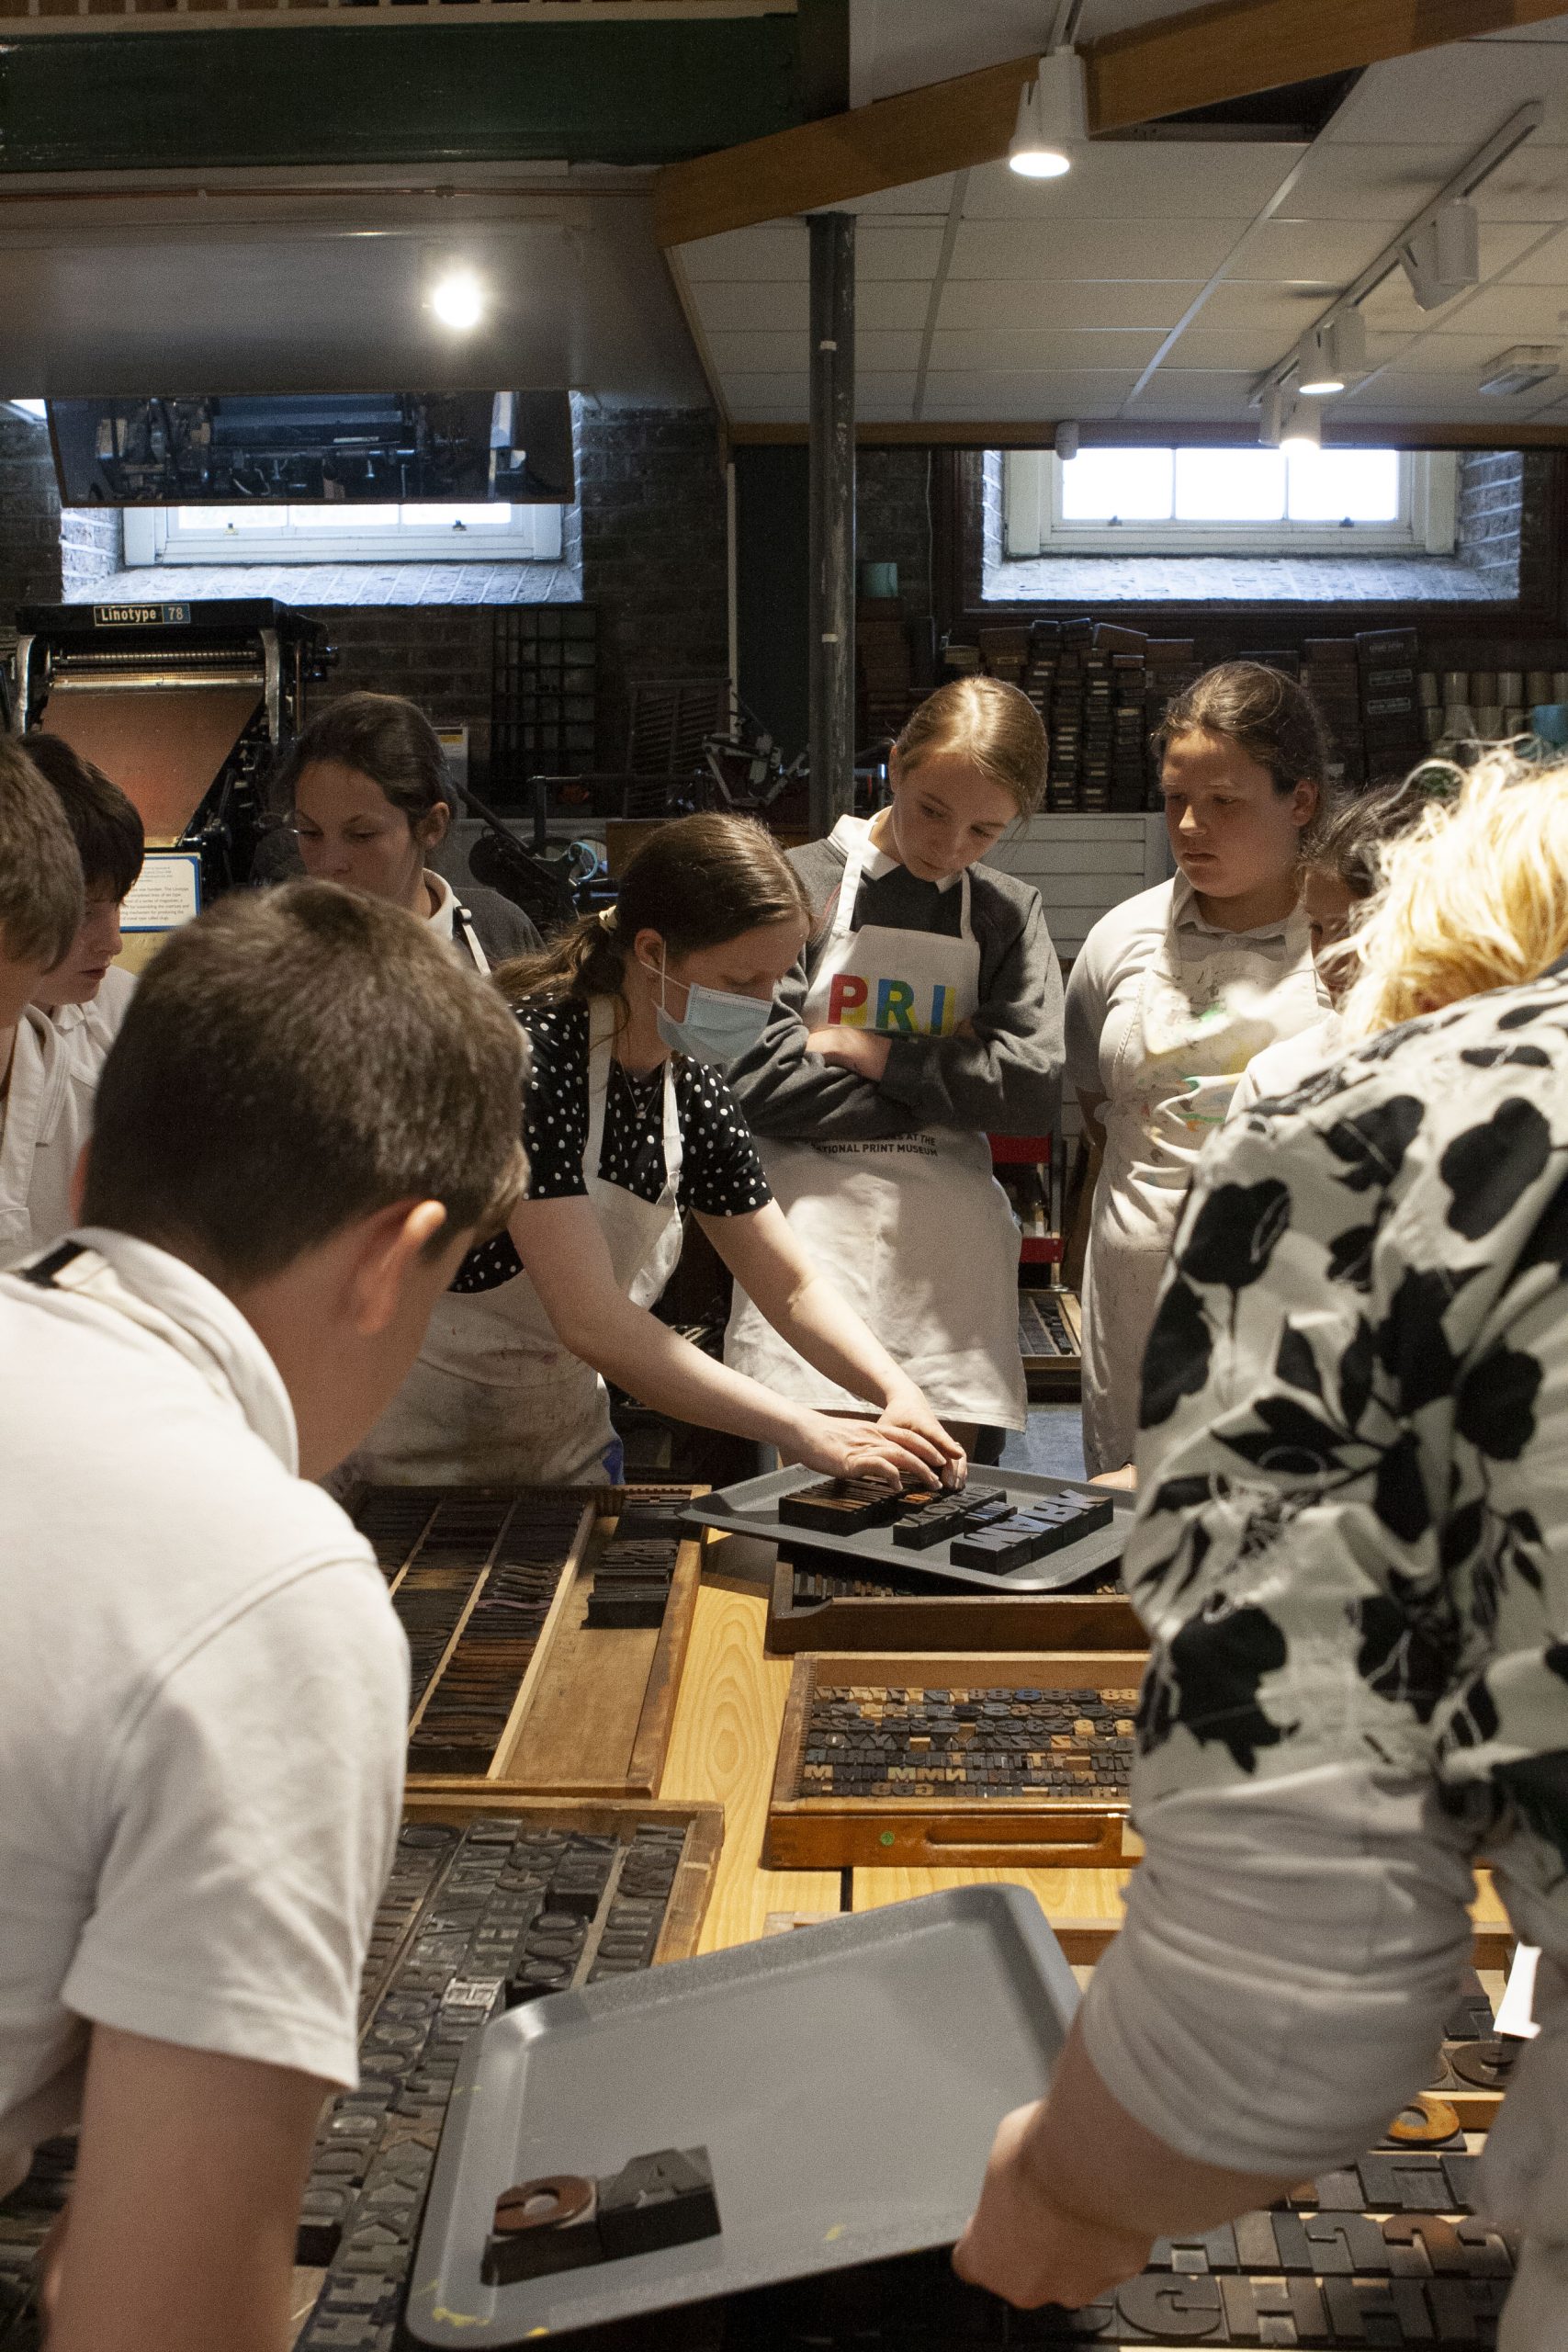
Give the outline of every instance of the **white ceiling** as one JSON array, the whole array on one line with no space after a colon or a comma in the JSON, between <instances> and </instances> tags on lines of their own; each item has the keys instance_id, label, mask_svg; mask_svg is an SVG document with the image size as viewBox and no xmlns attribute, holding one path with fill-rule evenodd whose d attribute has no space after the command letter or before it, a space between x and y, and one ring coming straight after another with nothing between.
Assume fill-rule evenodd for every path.
<instances>
[{"instance_id":1,"label":"white ceiling","mask_svg":"<svg viewBox=\"0 0 1568 2352\"><path fill-rule=\"evenodd\" d=\"M1367 300L1370 377L1327 410L1357 424L1568 422L1568 378L1504 402L1477 390L1492 359L1514 343L1562 344L1568 371L1568 15L1513 35L1492 35L1371 69L1312 149L1283 143L1112 141L1090 147L1064 181L1026 184L998 164L886 191L856 203L858 411L867 422L1080 420L1255 424L1254 383L1521 105L1543 102L1543 125L1480 191L1483 284L1435 313L1421 313L1399 272ZM802 422L807 414L807 230L793 220L703 241L678 254L720 396L736 423ZM860 102L1020 53L1048 36L1051 0L852 0L854 97ZM1185 0L1086 0L1079 40L1175 13Z\"/></svg>"}]
</instances>

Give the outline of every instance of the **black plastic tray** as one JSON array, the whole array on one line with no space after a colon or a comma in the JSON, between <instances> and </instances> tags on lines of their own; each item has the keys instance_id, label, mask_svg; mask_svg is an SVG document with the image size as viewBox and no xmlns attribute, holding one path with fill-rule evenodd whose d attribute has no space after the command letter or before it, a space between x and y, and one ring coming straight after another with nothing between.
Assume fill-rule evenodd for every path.
<instances>
[{"instance_id":1,"label":"black plastic tray","mask_svg":"<svg viewBox=\"0 0 1568 2352\"><path fill-rule=\"evenodd\" d=\"M781 1498L821 1482L820 1473L795 1466L754 1478L694 1499L685 1512L686 1523L705 1525L776 1545L793 1558L830 1555L854 1565L855 1572L867 1576L888 1570L926 1579L949 1589L968 1587L997 1593L1037 1594L1065 1590L1119 1564L1134 1517L1134 1498L1124 1491L1010 1470L976 1468L973 1482L999 1490L1019 1505L1062 1492L1112 1503L1112 1523L1038 1562L1009 1573L994 1573L952 1566L946 1543L921 1553L897 1545L888 1526L841 1537L785 1525L776 1509Z\"/></svg>"},{"instance_id":2,"label":"black plastic tray","mask_svg":"<svg viewBox=\"0 0 1568 2352\"><path fill-rule=\"evenodd\" d=\"M1075 1979L1032 1894L1016 1886L987 1884L956 1889L526 2005L472 2038L461 2065L438 2158L403 2326L414 2343L485 2351L953 2243L976 2202L994 2131L1004 2113L1043 2091L1077 1999ZM721 2225L718 2237L507 2286L485 2286L480 2267L496 2196L512 2183L557 2173L604 2177L638 2154L695 2145L708 2150Z\"/></svg>"}]
</instances>

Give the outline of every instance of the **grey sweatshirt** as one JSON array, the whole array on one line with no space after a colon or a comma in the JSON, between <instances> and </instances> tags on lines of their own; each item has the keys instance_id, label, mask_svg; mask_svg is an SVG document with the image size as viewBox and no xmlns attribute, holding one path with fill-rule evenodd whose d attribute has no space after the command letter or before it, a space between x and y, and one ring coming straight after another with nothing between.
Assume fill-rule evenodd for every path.
<instances>
[{"instance_id":1,"label":"grey sweatshirt","mask_svg":"<svg viewBox=\"0 0 1568 2352\"><path fill-rule=\"evenodd\" d=\"M829 839L788 853L810 899L815 921L804 955L776 993L770 1023L760 1043L729 1073L729 1083L756 1135L812 1141L877 1140L937 1126L1017 1136L1048 1135L1057 1114L1064 1053L1062 981L1039 895L1031 885L991 868L971 868L971 922L980 953L980 1001L970 1036L895 1038L883 1079L876 1084L807 1052L802 1007L828 946L829 915L845 871L845 854ZM962 889L940 889L898 866L861 885L853 922L959 936L962 920Z\"/></svg>"}]
</instances>

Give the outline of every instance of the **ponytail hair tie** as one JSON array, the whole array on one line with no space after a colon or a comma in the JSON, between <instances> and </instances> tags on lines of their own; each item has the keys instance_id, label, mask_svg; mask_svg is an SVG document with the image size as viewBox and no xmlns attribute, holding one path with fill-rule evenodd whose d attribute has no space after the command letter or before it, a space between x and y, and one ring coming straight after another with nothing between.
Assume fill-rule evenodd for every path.
<instances>
[{"instance_id":1,"label":"ponytail hair tie","mask_svg":"<svg viewBox=\"0 0 1568 2352\"><path fill-rule=\"evenodd\" d=\"M616 910L613 906L601 910L597 920L605 930L614 931L616 927Z\"/></svg>"}]
</instances>

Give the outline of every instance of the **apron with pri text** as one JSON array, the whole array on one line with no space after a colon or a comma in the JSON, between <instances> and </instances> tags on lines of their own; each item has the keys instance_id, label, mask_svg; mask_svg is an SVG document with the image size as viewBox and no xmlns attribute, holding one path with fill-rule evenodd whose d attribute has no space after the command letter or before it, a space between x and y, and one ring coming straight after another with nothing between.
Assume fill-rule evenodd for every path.
<instances>
[{"instance_id":1,"label":"apron with pri text","mask_svg":"<svg viewBox=\"0 0 1568 2352\"><path fill-rule=\"evenodd\" d=\"M1027 1397L1018 1340L1019 1234L1005 1195L996 1182L985 1135L944 1127L878 1141L822 1144L758 1138L764 1172L798 1242L946 1421L1022 1429ZM896 1036L948 1036L979 1007L980 955L970 920L970 875L963 873L960 937L875 925L852 928L862 879L872 849L870 820L844 819L833 836L846 848L846 865L825 954L802 1009L807 1029L844 1026ZM840 1410L863 1405L801 1359L738 1290L727 1338L726 1361L795 1403Z\"/></svg>"}]
</instances>

